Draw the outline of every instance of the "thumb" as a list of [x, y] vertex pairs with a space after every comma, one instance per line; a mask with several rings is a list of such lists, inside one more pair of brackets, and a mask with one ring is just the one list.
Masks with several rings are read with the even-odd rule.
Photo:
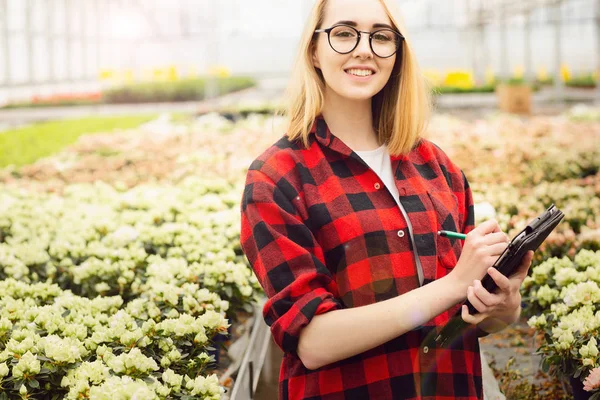
[[533, 258], [534, 252], [530, 250], [523, 257], [519, 266], [514, 274], [515, 277], [519, 277], [519, 279], [524, 280], [527, 275]]

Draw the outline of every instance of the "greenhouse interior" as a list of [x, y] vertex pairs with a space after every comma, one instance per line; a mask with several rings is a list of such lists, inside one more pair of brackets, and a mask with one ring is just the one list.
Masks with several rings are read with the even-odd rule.
[[[316, 399], [422, 399], [434, 390], [422, 383], [438, 378], [438, 396], [443, 396], [443, 374], [454, 377], [454, 392], [442, 398], [533, 400], [600, 399], [600, 0], [43, 0], [0, 0], [0, 399], [180, 399], [233, 400]], [[386, 261], [399, 259], [402, 247], [388, 242], [400, 239], [410, 257], [409, 278], [416, 276], [414, 290], [458, 276], [459, 258], [476, 243], [471, 233], [492, 222], [507, 236], [506, 254], [527, 238], [534, 251], [529, 267], [504, 279], [516, 285], [509, 294], [488, 271], [496, 289], [482, 286], [483, 274], [461, 296], [484, 319], [460, 322], [485, 332], [475, 342], [468, 374], [451, 373], [459, 357], [437, 348], [435, 370], [410, 372], [396, 377], [391, 354], [384, 358], [368, 353], [403, 345], [415, 334], [439, 327], [461, 306], [457, 303], [385, 340], [311, 369], [300, 354], [299, 333], [316, 317], [362, 315], [345, 278], [355, 272], [371, 308], [393, 300], [378, 292], [376, 276], [393, 272], [394, 299], [411, 298], [398, 271], [377, 271]], [[414, 55], [416, 70], [377, 56], [377, 32], [365, 32], [371, 46], [363, 46], [359, 32], [354, 49], [344, 54], [335, 49], [334, 31], [312, 36], [325, 46], [318, 51], [342, 63], [369, 53], [363, 64], [402, 68], [397, 94], [388, 104], [378, 101], [393, 91], [376, 73], [350, 77], [307, 64], [310, 75], [297, 75], [308, 36], [303, 34], [322, 4], [325, 11], [367, 16], [369, 12], [392, 13], [399, 26], [373, 28], [399, 39], [392, 55]], [[333, 126], [358, 130], [362, 119], [334, 118], [336, 100], [345, 105], [380, 104], [366, 111], [379, 148], [398, 151], [401, 135], [416, 127], [418, 116], [403, 112], [417, 80], [431, 107], [413, 145], [433, 144], [450, 167], [430, 160], [413, 161], [416, 175], [400, 178], [417, 147], [403, 147], [406, 154], [391, 154], [394, 188], [380, 193], [387, 181], [366, 160], [372, 150], [358, 151], [359, 135], [333, 134]], [[376, 232], [353, 232], [366, 215], [383, 218]], [[308, 255], [317, 268], [310, 282], [306, 267], [283, 253]], [[477, 391], [461, 396], [464, 377], [474, 377]], [[395, 388], [393, 378], [409, 379], [416, 393]], [[294, 133], [313, 135], [308, 149], [287, 135]], [[334, 204], [342, 204], [353, 214], [332, 219]], [[348, 250], [359, 242], [367, 249], [361, 262]], [[376, 332], [369, 323], [355, 319], [357, 332]], [[556, 223], [539, 234], [550, 209]], [[513, 320], [497, 311], [510, 300]], [[464, 232], [458, 239], [446, 239], [440, 230]], [[389, 379], [372, 383], [383, 368]], [[348, 150], [340, 162], [330, 151]], [[504, 257], [498, 253], [488, 266], [498, 266]], [[272, 203], [258, 190], [269, 186]], [[350, 267], [339, 271], [332, 258]], [[337, 233], [340, 246], [328, 248]], [[431, 231], [420, 235], [424, 219]], [[441, 181], [445, 189], [427, 189]], [[429, 234], [430, 243], [414, 241]], [[502, 324], [491, 331], [491, 319]], [[349, 366], [365, 365], [358, 373]]]

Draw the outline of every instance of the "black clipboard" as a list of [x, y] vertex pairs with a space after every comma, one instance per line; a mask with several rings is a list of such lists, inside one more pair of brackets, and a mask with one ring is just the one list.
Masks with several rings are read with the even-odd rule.
[[[496, 261], [493, 266], [495, 268], [505, 276], [509, 277], [520, 264], [522, 259], [527, 252], [531, 250], [535, 251], [560, 222], [564, 218], [564, 214], [553, 204], [543, 213], [532, 221], [518, 234], [514, 237], [505, 250]], [[443, 348], [448, 346], [468, 328], [470, 324], [464, 321], [461, 314], [462, 306], [442, 329], [438, 334], [434, 328], [423, 342], [423, 348], [441, 347]], [[481, 281], [483, 287], [492, 293], [498, 288], [491, 275], [487, 274]], [[479, 313], [468, 300], [464, 304], [467, 306], [471, 315]]]

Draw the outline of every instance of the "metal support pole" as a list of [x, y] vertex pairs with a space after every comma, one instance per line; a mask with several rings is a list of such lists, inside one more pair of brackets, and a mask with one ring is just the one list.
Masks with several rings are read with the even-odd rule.
[[531, 10], [527, 9], [524, 15], [524, 66], [525, 70], [524, 73], [524, 77], [527, 82], [531, 82], [534, 77], [532, 62], [532, 57], [531, 34]]
[[[218, 61], [218, 39], [219, 35], [217, 32], [217, 16], [216, 5], [219, 3], [210, 3], [210, 14], [211, 16], [209, 30], [210, 30], [209, 35], [210, 39], [209, 40], [210, 45], [212, 48], [209, 52], [209, 62], [212, 63], [212, 68], [217, 65]], [[218, 96], [219, 92], [218, 88], [217, 77], [212, 74], [208, 77], [206, 92], [206, 98], [213, 98]]]
[[500, 39], [501, 67], [501, 71], [502, 79], [507, 79], [511, 76], [508, 58], [507, 30], [506, 23], [507, 16], [506, 15], [506, 9], [502, 5], [500, 16], [501, 20], [500, 27]]
[[600, 103], [600, 0], [596, 0], [596, 18], [595, 22], [596, 36], [596, 99], [597, 103]]
[[94, 21], [95, 34], [96, 58], [96, 69], [95, 73], [98, 74], [102, 65], [102, 49], [104, 41], [102, 34], [101, 26], [106, 24], [105, 16], [100, 5], [100, 0], [94, 0], [94, 14], [96, 17]]
[[564, 98], [564, 84], [562, 80], [561, 68], [562, 64], [562, 50], [561, 15], [561, 0], [556, 0], [553, 6], [553, 13], [552, 24], [554, 28], [555, 59], [554, 87], [555, 91], [555, 102], [562, 102]]
[[65, 53], [66, 81], [71, 82], [73, 81], [72, 60], [72, 51], [73, 41], [72, 24], [71, 1], [69, 0], [63, 0], [63, 6], [65, 21], [65, 39], [66, 49]]
[[25, 0], [24, 6], [25, 10], [25, 27], [27, 59], [27, 81], [31, 83], [36, 82], [34, 70], [34, 55], [33, 42], [34, 36], [32, 20], [32, 0]]
[[46, 46], [48, 62], [47, 64], [48, 68], [48, 82], [56, 82], [55, 68], [54, 47], [56, 33], [54, 27], [54, 20], [53, 20], [56, 11], [52, 0], [48, 0], [44, 6], [46, 9], [46, 22], [45, 32]]
[[81, 80], [86, 80], [88, 77], [88, 44], [87, 13], [87, 9], [90, 3], [87, 1], [79, 1], [80, 23], [80, 43], [82, 62], [82, 69], [80, 75]]
[[9, 38], [8, 15], [8, 0], [2, 0], [0, 3], [0, 17], [2, 46], [2, 59], [4, 63], [4, 73], [3, 86], [10, 87], [12, 79], [11, 73], [10, 54]]
[[466, 33], [468, 37], [469, 49], [470, 56], [471, 60], [471, 67], [475, 81], [476, 85], [481, 84], [478, 65], [477, 60], [477, 39], [476, 35], [475, 28], [476, 23], [475, 18], [472, 17], [473, 13], [472, 14], [471, 0], [466, 0], [465, 7], [465, 13], [467, 17], [466, 28]]
[[488, 60], [488, 55], [486, 47], [485, 29], [484, 20], [484, 9], [483, 0], [479, 0], [478, 5], [476, 21], [476, 30], [475, 35], [476, 41], [477, 61], [479, 68], [478, 75], [478, 79], [482, 82], [486, 83], [486, 71]]

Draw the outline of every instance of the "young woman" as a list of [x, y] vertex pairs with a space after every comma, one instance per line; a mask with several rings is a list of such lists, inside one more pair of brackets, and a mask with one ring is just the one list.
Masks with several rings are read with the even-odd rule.
[[[436, 145], [419, 137], [425, 128], [429, 112], [428, 92], [399, 16], [388, 0], [317, 0], [302, 38], [289, 90], [288, 132], [250, 165], [242, 201], [241, 245], [268, 298], [263, 314], [276, 342], [285, 352], [280, 375], [279, 399], [483, 399], [478, 337], [500, 330], [517, 320], [520, 312], [519, 288], [531, 261], [531, 253], [524, 259], [519, 272], [508, 279], [490, 267], [506, 247], [508, 238], [493, 219], [474, 228], [472, 195], [464, 174]], [[471, 316], [464, 307], [461, 317], [473, 326], [447, 349], [421, 347], [422, 340], [434, 329], [439, 330], [467, 298], [481, 313]], [[465, 243], [436, 235], [439, 229], [468, 233]], [[489, 272], [500, 288], [495, 294], [487, 292], [479, 281]]]

